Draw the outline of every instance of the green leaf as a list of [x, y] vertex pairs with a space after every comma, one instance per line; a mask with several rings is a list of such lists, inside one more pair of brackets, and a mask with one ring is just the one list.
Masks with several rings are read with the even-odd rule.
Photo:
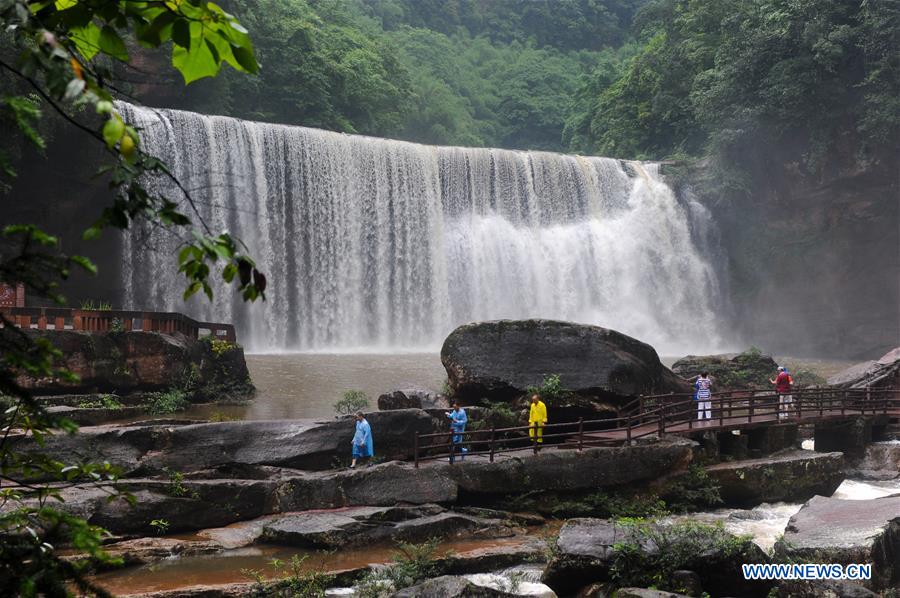
[[191, 48], [191, 40], [190, 25], [187, 19], [180, 19], [175, 21], [172, 28], [172, 41], [178, 46], [187, 50]]
[[178, 46], [173, 47], [172, 62], [173, 66], [181, 72], [186, 84], [205, 77], [215, 76], [219, 69], [219, 63], [215, 61], [206, 43], [197, 43], [192, 46], [190, 51]]
[[89, 62], [100, 50], [100, 40], [101, 30], [93, 23], [89, 23], [83, 27], [73, 27], [70, 31], [69, 37], [75, 44], [77, 51]]
[[94, 240], [98, 239], [101, 235], [102, 231], [102, 227], [96, 223], [90, 227], [83, 232], [82, 237], [83, 240]]
[[97, 267], [88, 257], [78, 255], [74, 255], [70, 257], [72, 261], [80, 266], [86, 271], [92, 274], [97, 274]]
[[237, 63], [245, 72], [252, 73], [258, 73], [259, 67], [253, 52], [250, 48], [232, 45], [232, 53]]
[[108, 148], [113, 148], [119, 141], [122, 137], [125, 131], [125, 124], [119, 116], [114, 114], [111, 118], [107, 120], [103, 127], [102, 134]]
[[124, 61], [128, 61], [128, 53], [124, 42], [114, 28], [106, 24], [101, 30], [99, 37], [99, 47], [104, 53], [119, 60]]
[[183, 294], [183, 300], [187, 300], [196, 293], [202, 288], [202, 283], [199, 281], [194, 281], [187, 287]]

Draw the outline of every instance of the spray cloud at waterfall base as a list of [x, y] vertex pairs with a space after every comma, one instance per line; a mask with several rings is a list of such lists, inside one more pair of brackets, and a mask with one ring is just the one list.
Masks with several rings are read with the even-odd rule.
[[[432, 146], [167, 110], [120, 105], [128, 120], [141, 127], [145, 149], [163, 160], [191, 193], [201, 214], [214, 230], [226, 230], [246, 243], [250, 254], [269, 278], [268, 301], [248, 307], [221, 285], [211, 303], [202, 298], [181, 302], [182, 281], [172, 265], [179, 240], [165, 230], [132, 230], [125, 238], [123, 278], [127, 307], [185, 311], [201, 319], [233, 319], [246, 346], [257, 351], [434, 350], [458, 324], [479, 320], [539, 317], [602, 325], [651, 343], [662, 353], [709, 350], [721, 347], [716, 314], [721, 300], [713, 264], [706, 250], [712, 222], [703, 206], [689, 200], [680, 201], [653, 164], [538, 152]], [[163, 180], [152, 183], [174, 199], [181, 195]]]

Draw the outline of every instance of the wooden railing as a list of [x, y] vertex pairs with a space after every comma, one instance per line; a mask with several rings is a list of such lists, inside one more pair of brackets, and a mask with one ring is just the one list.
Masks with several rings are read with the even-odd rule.
[[233, 325], [219, 323], [199, 322], [180, 313], [112, 310], [85, 310], [70, 308], [40, 307], [13, 307], [0, 309], [0, 313], [8, 321], [19, 328], [45, 330], [70, 330], [100, 332], [120, 331], [151, 331], [166, 334], [180, 333], [190, 338], [197, 338], [208, 335], [221, 340], [236, 342], [236, 333]]
[[[492, 463], [496, 455], [530, 449], [536, 453], [545, 445], [582, 450], [586, 446], [603, 446], [625, 444], [643, 438], [668, 434], [688, 434], [698, 431], [715, 431], [784, 424], [811, 423], [850, 416], [886, 414], [900, 416], [900, 390], [892, 388], [858, 389], [813, 388], [793, 391], [791, 404], [781, 405], [778, 394], [770, 392], [738, 391], [715, 394], [710, 400], [711, 419], [698, 420], [698, 404], [689, 393], [642, 396], [623, 407], [616, 417], [543, 425], [543, 443], [538, 443], [536, 435], [531, 435], [532, 426], [470, 430], [462, 433], [462, 443], [451, 442], [451, 432], [416, 434], [414, 441], [414, 460], [417, 468], [420, 461], [446, 459], [456, 449], [455, 457], [486, 455]], [[469, 450], [465, 454], [458, 451], [463, 445]]]

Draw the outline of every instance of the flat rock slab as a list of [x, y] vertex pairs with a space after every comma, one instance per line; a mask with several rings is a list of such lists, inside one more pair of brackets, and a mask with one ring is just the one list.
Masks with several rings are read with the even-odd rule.
[[474, 494], [508, 494], [520, 492], [552, 490], [560, 491], [610, 487], [642, 481], [650, 481], [686, 468], [692, 459], [692, 441], [673, 437], [665, 440], [626, 447], [605, 447], [587, 448], [582, 451], [545, 449], [538, 456], [524, 450], [521, 456], [504, 456], [492, 463], [485, 460], [469, 459], [453, 464], [432, 464], [428, 468], [441, 468], [463, 491]]
[[720, 493], [726, 505], [738, 507], [752, 507], [765, 502], [792, 501], [804, 501], [816, 495], [831, 496], [844, 479], [844, 460], [842, 452], [816, 453], [812, 451], [791, 451], [764, 458], [723, 463], [706, 467], [707, 474], [720, 486]]
[[894, 586], [900, 581], [900, 497], [887, 497], [869, 500], [845, 500], [816, 496], [811, 499], [789, 521], [782, 540], [775, 544], [776, 554], [815, 562], [854, 563], [872, 563], [873, 585], [876, 589]]
[[511, 536], [517, 531], [512, 522], [500, 519], [490, 519], [449, 511], [436, 504], [407, 507], [357, 507], [332, 511], [317, 511], [285, 515], [280, 517], [264, 526], [261, 540], [265, 542], [326, 549], [368, 544], [385, 540], [420, 541], [435, 537], [449, 538], [490, 537]]
[[[97, 462], [107, 461], [122, 470], [125, 477], [136, 477], [161, 472], [166, 468], [182, 472], [187, 472], [230, 465], [265, 465], [314, 470], [327, 470], [332, 468], [336, 459], [349, 457], [355, 427], [353, 417], [333, 420], [235, 421], [173, 426], [157, 425], [117, 427], [107, 426], [88, 428], [75, 435], [56, 435], [47, 437], [42, 447], [26, 436], [11, 439], [15, 450], [43, 454], [66, 463], [78, 460]], [[435, 419], [417, 408], [367, 414], [374, 436], [376, 456], [387, 459], [405, 459], [412, 456], [415, 434], [436, 432]]]

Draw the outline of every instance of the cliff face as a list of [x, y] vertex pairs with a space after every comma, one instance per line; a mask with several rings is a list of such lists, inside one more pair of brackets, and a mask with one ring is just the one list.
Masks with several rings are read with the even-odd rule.
[[773, 353], [855, 359], [876, 358], [900, 342], [900, 190], [896, 165], [864, 168], [857, 167], [832, 170], [832, 176], [815, 180], [788, 164], [755, 174], [756, 189], [751, 197], [740, 202], [723, 202], [711, 197], [703, 198], [718, 222], [726, 261], [724, 271], [733, 309], [733, 328], [744, 343], [757, 345]]

